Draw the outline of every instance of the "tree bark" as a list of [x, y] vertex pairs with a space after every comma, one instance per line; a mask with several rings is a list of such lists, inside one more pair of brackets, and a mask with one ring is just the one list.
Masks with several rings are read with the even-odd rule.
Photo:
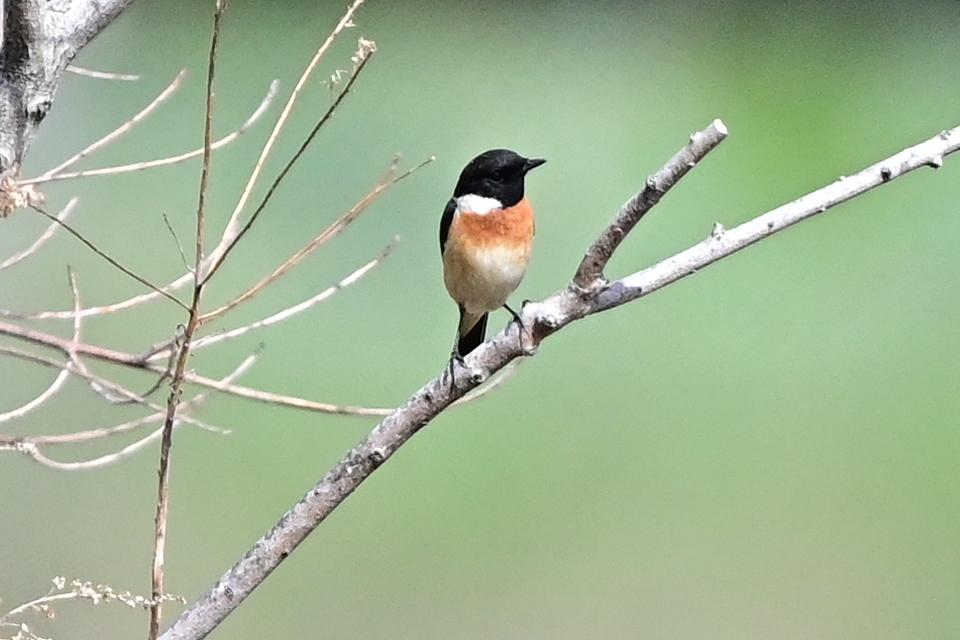
[[59, 82], [68, 65], [80, 50], [119, 15], [134, 0], [0, 0], [2, 7], [0, 29], [0, 179], [15, 175], [40, 125], [52, 106]]

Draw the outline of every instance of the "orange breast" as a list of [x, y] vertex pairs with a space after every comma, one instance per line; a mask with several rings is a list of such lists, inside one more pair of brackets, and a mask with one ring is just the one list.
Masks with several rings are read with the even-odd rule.
[[444, 280], [451, 297], [471, 315], [477, 316], [502, 307], [521, 281], [529, 263], [534, 231], [533, 213], [528, 201], [524, 199], [516, 206], [483, 214], [460, 212], [452, 221], [443, 255]]
[[533, 210], [528, 200], [524, 198], [515, 206], [482, 214], [462, 211], [453, 222], [451, 229], [462, 241], [482, 247], [494, 244], [503, 244], [515, 246], [531, 245], [535, 230]]

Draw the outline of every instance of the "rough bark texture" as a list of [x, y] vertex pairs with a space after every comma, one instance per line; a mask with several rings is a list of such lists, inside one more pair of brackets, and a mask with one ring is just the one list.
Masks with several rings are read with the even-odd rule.
[[17, 170], [40, 124], [51, 108], [61, 76], [78, 51], [121, 13], [134, 0], [3, 0], [0, 54], [0, 177], [6, 177]]

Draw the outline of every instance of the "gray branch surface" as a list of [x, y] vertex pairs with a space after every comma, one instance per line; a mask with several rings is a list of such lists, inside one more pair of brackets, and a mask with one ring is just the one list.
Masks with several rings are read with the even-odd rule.
[[0, 176], [6, 176], [17, 170], [40, 124], [51, 108], [59, 82], [66, 68], [79, 51], [120, 14], [134, 0], [2, 0], [2, 23], [0, 27], [0, 132]]
[[717, 224], [710, 235], [700, 243], [653, 266], [611, 282], [602, 273], [619, 244], [649, 208], [728, 134], [718, 119], [705, 130], [692, 136], [689, 143], [648, 181], [644, 189], [627, 202], [611, 224], [605, 228], [588, 251], [569, 286], [543, 301], [524, 305], [522, 332], [514, 323], [468, 356], [463, 366], [456, 366], [454, 383], [444, 374], [428, 383], [389, 416], [355, 447], [261, 539], [160, 637], [164, 640], [197, 640], [206, 636], [252, 593], [280, 563], [366, 479], [416, 433], [459, 398], [518, 357], [534, 355], [541, 340], [575, 321], [622, 305], [653, 292], [773, 234], [920, 167], [940, 167], [946, 155], [960, 150], [960, 126], [850, 176], [727, 231]]

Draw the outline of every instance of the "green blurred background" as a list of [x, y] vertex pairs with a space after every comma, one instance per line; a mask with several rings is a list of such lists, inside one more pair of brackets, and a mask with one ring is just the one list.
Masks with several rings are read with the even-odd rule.
[[[956, 638], [960, 628], [960, 294], [960, 158], [949, 158], [941, 171], [922, 170], [737, 255], [650, 298], [572, 326], [547, 341], [508, 384], [482, 401], [443, 414], [366, 483], [212, 636], [219, 638]], [[436, 236], [439, 215], [463, 164], [478, 152], [502, 145], [551, 160], [527, 182], [540, 213], [535, 258], [516, 299], [544, 297], [567, 283], [584, 249], [621, 205], [694, 132], [720, 116], [732, 136], [655, 209], [618, 252], [610, 275], [630, 273], [705, 238], [715, 221], [732, 226], [960, 123], [960, 5], [956, 2], [389, 2], [371, 0], [325, 62], [267, 169], [271, 177], [331, 99], [320, 79], [348, 65], [358, 35], [376, 40], [379, 51], [352, 93], [218, 279], [209, 306], [252, 284], [365, 194], [399, 152], [409, 166], [433, 154], [437, 161], [390, 191], [348, 231], [222, 326], [254, 320], [314, 294], [379, 253], [397, 235], [402, 241], [384, 265], [358, 284], [301, 317], [196, 356], [191, 365], [208, 376], [223, 376], [262, 342], [266, 348], [243, 384], [336, 403], [395, 406], [442, 369], [457, 315], [442, 286]], [[370, 419], [321, 416], [218, 396], [198, 411], [201, 419], [234, 430], [228, 438], [185, 428], [175, 438], [168, 560], [168, 590], [194, 601], [376, 422]], [[56, 472], [8, 452], [0, 465], [0, 593], [3, 610], [44, 593], [55, 574], [148, 593], [157, 459], [156, 446], [110, 467], [79, 473]], [[87, 168], [160, 157], [199, 145], [211, 2], [140, 0], [78, 58], [79, 66], [143, 76], [136, 84], [67, 76], [24, 170], [36, 175], [120, 124], [186, 67], [184, 89], [138, 129], [85, 163]], [[214, 158], [210, 230], [225, 222], [283, 100], [316, 47], [339, 17], [343, 3], [234, 1], [226, 23], [217, 87], [216, 131], [223, 134], [245, 120], [275, 77], [282, 90], [266, 121]], [[199, 173], [195, 163], [137, 174], [59, 183], [45, 189], [51, 211], [80, 196], [73, 224], [115, 258], [158, 283], [183, 271], [163, 214], [189, 244]], [[110, 303], [142, 289], [61, 233], [40, 256], [0, 277], [1, 307], [26, 311], [70, 308], [65, 264], [74, 266], [86, 304]], [[139, 413], [107, 406], [76, 381], [56, 400], [3, 432], [39, 434], [108, 426]], [[147, 616], [124, 607], [67, 603], [38, 630], [57, 639], [143, 637]], [[169, 335], [183, 316], [169, 303], [87, 323], [84, 337], [94, 343], [136, 352]], [[0, 369], [0, 410], [17, 406], [47, 386], [52, 372], [9, 360]], [[1, 222], [0, 258], [27, 245], [45, 223], [23, 210]], [[48, 452], [66, 461], [94, 457], [133, 441], [120, 439]], [[95, 366], [142, 390], [147, 378]], [[38, 325], [69, 336], [65, 323]]]

